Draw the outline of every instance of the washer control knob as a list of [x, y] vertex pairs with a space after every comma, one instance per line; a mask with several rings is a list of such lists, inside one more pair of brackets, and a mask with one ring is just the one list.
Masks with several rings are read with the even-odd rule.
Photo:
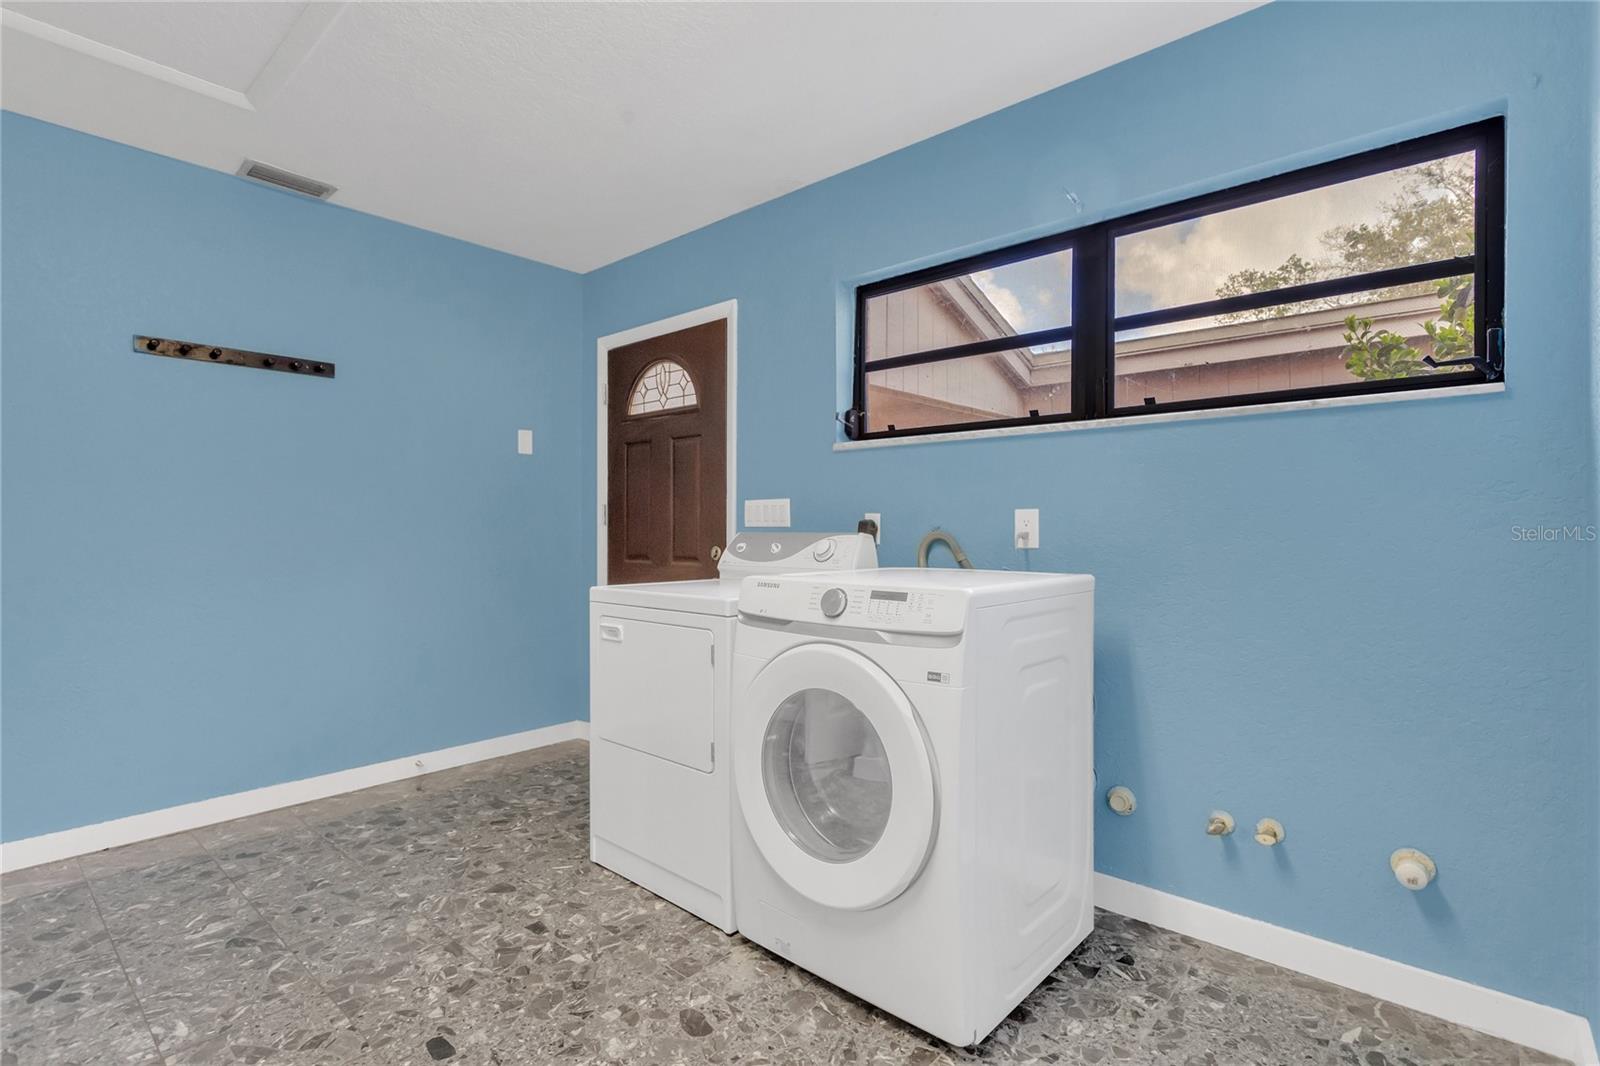
[[824, 562], [831, 558], [835, 552], [835, 542], [830, 538], [817, 543], [813, 549], [812, 554], [815, 561]]
[[848, 599], [844, 589], [834, 587], [827, 590], [822, 594], [820, 606], [825, 617], [832, 618], [837, 618], [844, 612], [848, 604]]

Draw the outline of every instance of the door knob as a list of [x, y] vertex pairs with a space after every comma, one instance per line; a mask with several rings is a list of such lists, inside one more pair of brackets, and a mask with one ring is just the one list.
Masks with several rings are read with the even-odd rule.
[[717, 545], [712, 545], [710, 549], [710, 557], [713, 562], [717, 561], [720, 559], [722, 552], [722, 548]]

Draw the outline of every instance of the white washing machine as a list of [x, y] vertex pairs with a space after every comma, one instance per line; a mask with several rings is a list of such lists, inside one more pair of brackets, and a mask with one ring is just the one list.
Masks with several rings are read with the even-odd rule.
[[591, 859], [730, 933], [735, 930], [731, 884], [730, 831], [732, 792], [728, 722], [736, 608], [741, 580], [748, 575], [799, 570], [841, 572], [876, 566], [875, 541], [867, 534], [813, 534], [785, 532], [739, 534], [719, 559], [719, 579], [592, 587], [590, 592], [591, 642], [590, 768], [591, 772]]
[[738, 815], [734, 827], [734, 893], [737, 927], [744, 936], [865, 1000], [954, 1045], [977, 1044], [1081, 942], [1092, 929], [1092, 671], [1093, 577], [964, 570], [884, 569], [868, 573], [763, 577], [745, 580], [735, 641], [733, 755]]

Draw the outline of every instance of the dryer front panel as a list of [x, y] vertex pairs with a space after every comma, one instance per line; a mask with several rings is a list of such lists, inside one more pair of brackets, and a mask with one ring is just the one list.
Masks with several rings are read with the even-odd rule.
[[864, 910], [885, 904], [902, 893], [920, 873], [933, 842], [938, 818], [937, 785], [928, 744], [914, 706], [894, 680], [871, 660], [846, 648], [819, 643], [790, 648], [764, 667], [739, 699], [734, 730], [735, 772], [739, 801], [751, 834], [767, 863], [797, 892], [816, 903], [837, 909]]
[[709, 774], [713, 769], [714, 710], [716, 697], [713, 652], [715, 638], [705, 619], [663, 612], [633, 611], [598, 605], [591, 610], [591, 732], [594, 739], [608, 741]]

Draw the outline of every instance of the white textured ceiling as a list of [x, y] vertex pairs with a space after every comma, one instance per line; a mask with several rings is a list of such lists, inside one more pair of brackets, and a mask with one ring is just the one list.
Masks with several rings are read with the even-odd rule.
[[0, 38], [0, 103], [8, 109], [230, 173], [248, 156], [332, 183], [346, 206], [575, 270], [590, 270], [1223, 20], [1254, 3], [679, 4], [675, 3], [5, 3]]

